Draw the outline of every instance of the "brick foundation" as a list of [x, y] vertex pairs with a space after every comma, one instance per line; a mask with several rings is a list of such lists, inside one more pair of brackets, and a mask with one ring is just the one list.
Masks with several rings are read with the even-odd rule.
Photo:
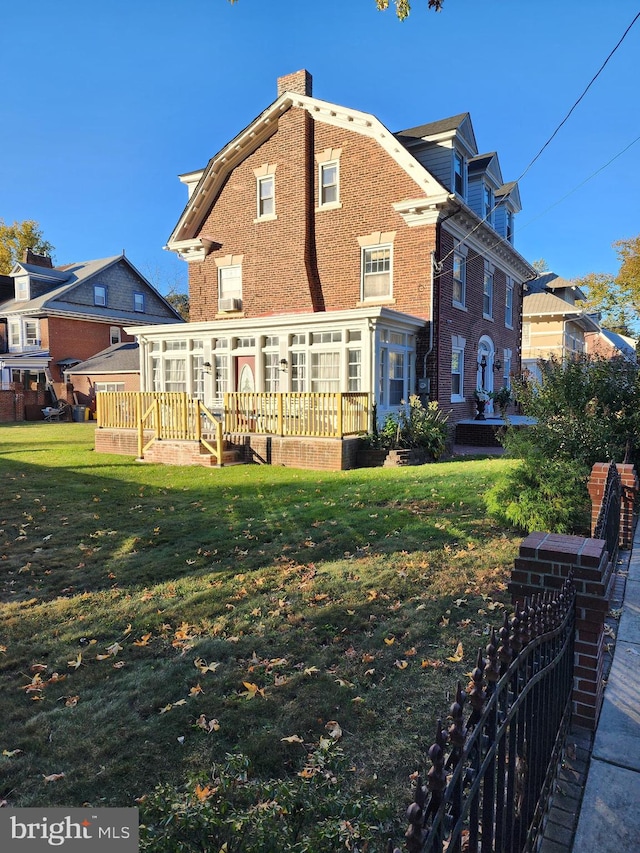
[[286, 437], [251, 434], [249, 435], [232, 435], [228, 437], [231, 447], [242, 448], [245, 455], [245, 460], [256, 463], [315, 470], [349, 470], [357, 467], [358, 449], [362, 441], [357, 437], [341, 439], [306, 437]]

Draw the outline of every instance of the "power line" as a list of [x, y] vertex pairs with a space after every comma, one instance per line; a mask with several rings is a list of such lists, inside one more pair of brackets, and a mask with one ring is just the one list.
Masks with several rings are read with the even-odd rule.
[[[516, 180], [514, 186], [520, 182], [549, 145], [581, 102], [620, 46], [640, 16], [640, 12], [638, 12], [626, 29], [618, 41], [580, 95], [573, 104], [565, 116]], [[511, 189], [499, 204], [495, 204], [464, 238], [466, 239], [475, 233], [482, 224], [486, 222], [497, 207], [508, 199], [512, 191]], [[439, 262], [443, 264], [453, 253], [453, 249]], [[601, 168], [605, 168], [607, 164]]]

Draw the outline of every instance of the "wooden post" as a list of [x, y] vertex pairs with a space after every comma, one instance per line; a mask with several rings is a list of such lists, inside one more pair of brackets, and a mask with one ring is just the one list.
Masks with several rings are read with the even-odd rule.
[[337, 437], [342, 438], [343, 432], [343, 394], [338, 392], [337, 399]]

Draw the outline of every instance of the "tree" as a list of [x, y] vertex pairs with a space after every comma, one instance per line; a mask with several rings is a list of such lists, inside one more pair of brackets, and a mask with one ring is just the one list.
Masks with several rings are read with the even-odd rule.
[[532, 264], [533, 267], [540, 276], [550, 271], [547, 263], [544, 258], [540, 258], [540, 259], [533, 261]]
[[44, 240], [39, 224], [34, 220], [14, 221], [12, 225], [5, 224], [4, 220], [0, 218], [0, 274], [9, 274], [16, 262], [21, 261], [27, 248], [31, 248], [33, 252], [40, 254], [51, 255], [54, 247], [48, 241]]
[[[409, 16], [411, 9], [411, 4], [410, 0], [392, 0], [396, 8], [396, 15], [399, 20], [403, 21]], [[445, 0], [427, 0], [428, 8], [437, 11], [441, 11]], [[383, 11], [388, 9], [389, 5], [389, 0], [375, 0], [378, 10]], [[230, 4], [235, 4], [238, 0], [229, 0]]]
[[189, 310], [190, 306], [189, 301], [189, 296], [187, 293], [181, 292], [172, 287], [165, 297], [166, 301], [175, 309], [187, 323], [189, 320]]
[[611, 330], [629, 335], [633, 334], [632, 328], [640, 321], [640, 234], [632, 238], [617, 241], [612, 244], [618, 256], [620, 266], [617, 274], [601, 273], [591, 273], [574, 281], [576, 285], [585, 290], [588, 298], [579, 304], [591, 313], [600, 313], [604, 325]]

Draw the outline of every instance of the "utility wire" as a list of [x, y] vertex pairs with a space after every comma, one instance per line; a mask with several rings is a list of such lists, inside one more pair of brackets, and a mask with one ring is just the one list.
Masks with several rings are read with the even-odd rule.
[[[633, 26], [640, 17], [640, 12], [638, 12], [630, 23], [617, 43], [608, 55], [598, 70], [589, 82], [581, 94], [573, 104], [565, 116], [553, 132], [514, 183], [514, 186], [518, 184], [528, 172], [552, 141], [586, 95], [624, 40]], [[465, 239], [475, 233], [482, 224], [486, 222], [497, 207], [508, 199], [511, 192], [510, 190], [499, 203], [495, 204], [466, 236]], [[454, 250], [451, 250], [440, 262], [440, 266], [452, 255]]]

